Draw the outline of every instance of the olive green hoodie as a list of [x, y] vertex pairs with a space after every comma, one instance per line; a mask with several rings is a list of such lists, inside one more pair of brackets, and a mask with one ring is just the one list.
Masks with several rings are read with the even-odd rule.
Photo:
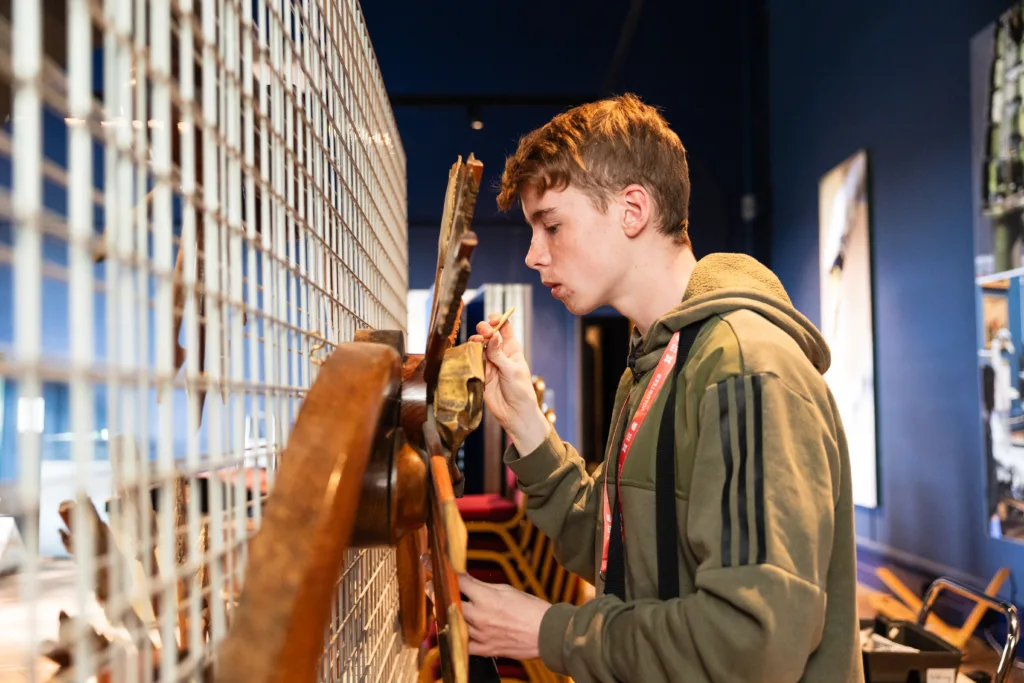
[[[854, 683], [863, 681], [856, 609], [855, 546], [849, 458], [843, 429], [835, 403], [822, 376], [831, 363], [827, 344], [814, 326], [794, 308], [777, 277], [751, 257], [717, 253], [698, 261], [682, 302], [655, 322], [644, 339], [634, 334], [630, 365], [620, 380], [605, 464], [590, 477], [578, 452], [552, 432], [541, 446], [523, 457], [513, 447], [504, 455], [527, 498], [528, 515], [555, 542], [557, 558], [566, 567], [597, 586], [597, 597], [581, 606], [557, 604], [547, 611], [541, 626], [539, 648], [546, 666], [577, 681], [677, 681], [681, 683], [800, 682]], [[672, 334], [689, 323], [708, 318], [678, 378], [676, 412], [676, 485], [680, 598], [664, 601], [658, 599], [654, 477], [660, 416], [669, 392], [661, 391], [636, 436], [622, 471], [621, 491], [627, 601], [605, 594], [599, 570], [602, 551], [603, 479], [608, 475], [610, 504], [616, 505], [615, 468], [608, 465], [623, 436], [622, 408], [631, 418]]]

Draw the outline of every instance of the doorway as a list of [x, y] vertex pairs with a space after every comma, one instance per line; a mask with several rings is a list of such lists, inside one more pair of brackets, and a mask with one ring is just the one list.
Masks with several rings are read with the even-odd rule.
[[582, 317], [579, 354], [581, 361], [580, 381], [581, 419], [581, 455], [591, 467], [603, 462], [605, 445], [608, 439], [616, 391], [627, 361], [632, 323], [627, 317], [617, 315], [591, 315]]

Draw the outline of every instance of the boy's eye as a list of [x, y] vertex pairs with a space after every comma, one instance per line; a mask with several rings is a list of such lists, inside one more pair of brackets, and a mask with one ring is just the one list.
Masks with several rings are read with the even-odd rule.
[[557, 224], [553, 224], [555, 225], [550, 225], [545, 227], [545, 230], [549, 233], [553, 234], [557, 232], [559, 225]]

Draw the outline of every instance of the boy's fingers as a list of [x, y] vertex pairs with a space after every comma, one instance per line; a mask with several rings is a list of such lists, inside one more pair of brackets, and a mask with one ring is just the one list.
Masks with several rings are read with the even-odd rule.
[[476, 620], [480, 618], [479, 607], [470, 602], [463, 601], [462, 604], [463, 617], [468, 626], [472, 625], [475, 629]]
[[489, 587], [487, 584], [468, 574], [458, 574], [458, 579], [460, 591], [471, 601], [478, 600], [485, 596]]
[[[504, 335], [506, 339], [510, 339], [514, 337], [514, 330], [511, 319], [509, 319], [499, 328], [493, 331], [498, 332]], [[494, 322], [496, 324], [501, 321], [499, 320]]]
[[492, 362], [502, 374], [508, 375], [515, 370], [515, 364], [505, 353], [502, 348], [503, 341], [500, 332], [484, 347], [486, 358]]
[[512, 327], [511, 320], [508, 320], [501, 326], [500, 330], [496, 330], [493, 326], [500, 322], [501, 314], [490, 314], [488, 321], [481, 321], [477, 323], [476, 328], [477, 332], [485, 341], [491, 338], [495, 332], [500, 332], [505, 336], [506, 340], [510, 340], [514, 338], [514, 331]]

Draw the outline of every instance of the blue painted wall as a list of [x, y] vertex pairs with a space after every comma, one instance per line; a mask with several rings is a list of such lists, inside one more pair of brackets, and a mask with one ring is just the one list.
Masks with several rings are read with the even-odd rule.
[[982, 577], [1001, 566], [1014, 567], [1019, 581], [1024, 570], [1024, 545], [990, 539], [986, 533], [979, 393], [975, 350], [970, 129], [969, 40], [1009, 5], [1008, 0], [981, 0], [835, 3], [770, 0], [771, 170], [773, 209], [772, 264], [800, 309], [818, 321], [817, 189], [820, 176], [861, 146], [870, 151], [881, 505], [876, 511], [857, 510], [857, 532], [863, 537]]

